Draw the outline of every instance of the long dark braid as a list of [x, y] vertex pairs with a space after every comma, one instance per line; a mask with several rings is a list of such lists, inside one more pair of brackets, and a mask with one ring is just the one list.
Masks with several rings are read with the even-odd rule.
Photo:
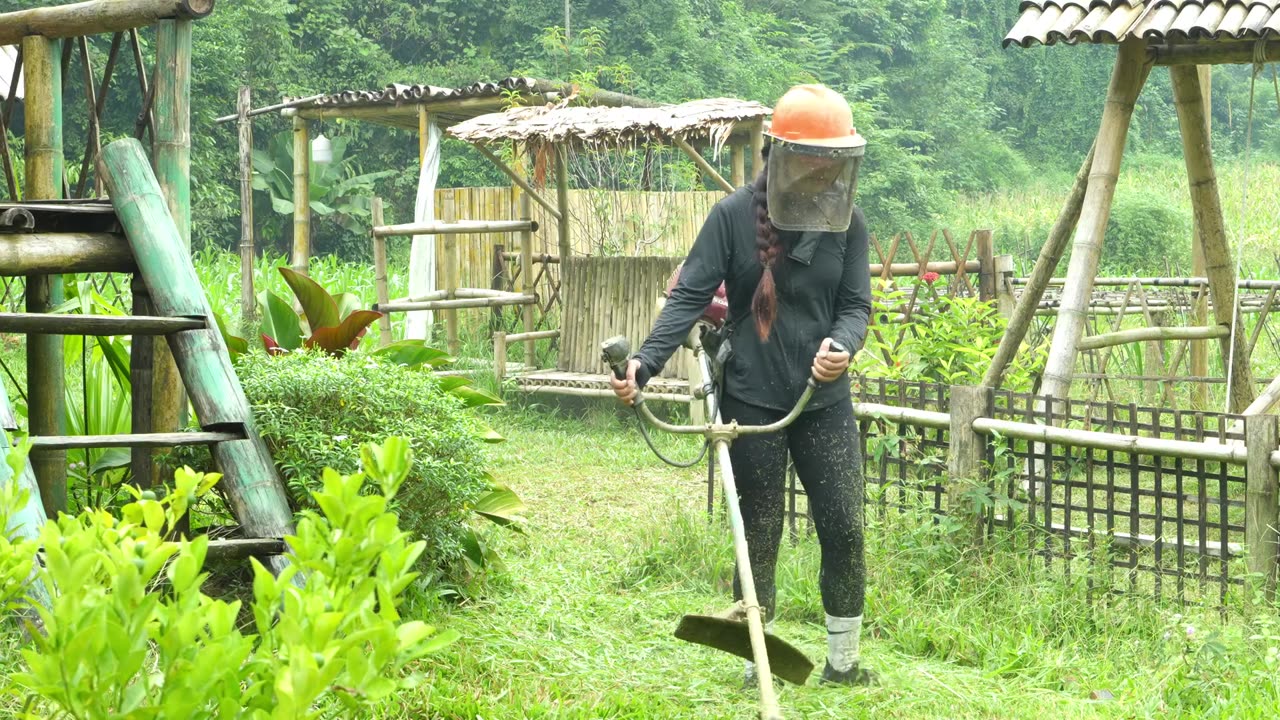
[[[767, 341], [777, 314], [777, 294], [773, 267], [781, 254], [782, 248], [778, 233], [768, 215], [767, 190], [767, 170], [760, 173], [753, 186], [753, 200], [756, 213], [756, 241], [758, 256], [763, 268], [763, 272], [752, 299], [752, 310], [758, 335], [762, 341]], [[764, 158], [769, 154], [767, 145], [764, 152]]]

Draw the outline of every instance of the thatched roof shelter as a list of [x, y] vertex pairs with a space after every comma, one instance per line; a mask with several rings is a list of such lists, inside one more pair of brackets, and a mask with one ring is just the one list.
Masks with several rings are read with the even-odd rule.
[[631, 107], [542, 106], [517, 107], [503, 112], [480, 116], [453, 126], [447, 133], [468, 143], [481, 144], [508, 140], [538, 144], [565, 144], [588, 147], [613, 146], [649, 141], [672, 143], [677, 137], [689, 142], [702, 141], [719, 146], [741, 125], [756, 124], [771, 113], [771, 109], [761, 103], [728, 98], [713, 98], [647, 108]]
[[[500, 111], [512, 105], [543, 105], [556, 102], [575, 93], [574, 87], [569, 84], [529, 77], [508, 77], [496, 82], [478, 82], [453, 88], [422, 84], [392, 84], [373, 90], [352, 89], [311, 96], [293, 101], [289, 106], [303, 119], [318, 120], [339, 118], [359, 120], [416, 131], [420, 130], [420, 116], [427, 113], [438, 126], [444, 127], [482, 115]], [[616, 92], [600, 91], [580, 99], [582, 103], [606, 106], [652, 107], [656, 102]]]

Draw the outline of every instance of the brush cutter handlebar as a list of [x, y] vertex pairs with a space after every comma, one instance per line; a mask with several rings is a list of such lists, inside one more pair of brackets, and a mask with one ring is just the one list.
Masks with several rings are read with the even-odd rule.
[[[644, 403], [643, 394], [637, 391], [633, 406], [645, 421], [657, 428], [670, 433], [704, 435], [710, 439], [723, 438], [731, 439], [748, 434], [764, 434], [776, 432], [790, 425], [806, 407], [817, 387], [818, 380], [812, 375], [807, 379], [805, 390], [787, 415], [775, 422], [765, 425], [740, 425], [735, 422], [726, 424], [686, 425], [674, 425], [656, 418]], [[613, 336], [601, 344], [602, 360], [610, 366], [616, 378], [624, 381], [631, 352], [631, 344], [625, 336]], [[845, 347], [833, 340], [829, 347], [832, 352], [845, 352]], [[701, 356], [701, 346], [694, 345], [695, 354]]]

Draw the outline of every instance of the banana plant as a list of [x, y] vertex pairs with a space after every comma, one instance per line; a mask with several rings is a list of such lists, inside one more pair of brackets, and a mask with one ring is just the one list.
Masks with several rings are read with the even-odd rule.
[[[348, 140], [343, 135], [331, 139], [332, 161], [325, 163], [310, 163], [309, 190], [309, 208], [324, 221], [336, 223], [351, 233], [362, 234], [368, 231], [370, 216], [370, 199], [374, 194], [372, 190], [376, 181], [394, 175], [394, 171], [384, 171], [361, 173], [355, 163], [355, 156], [346, 156]], [[286, 131], [273, 136], [266, 150], [253, 150], [253, 189], [264, 193], [269, 197], [273, 211], [282, 215], [292, 215], [295, 207], [293, 199], [293, 144], [291, 132]]]

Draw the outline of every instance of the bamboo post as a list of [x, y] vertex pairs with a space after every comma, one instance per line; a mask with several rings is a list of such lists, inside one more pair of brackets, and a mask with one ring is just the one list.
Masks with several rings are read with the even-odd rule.
[[[387, 278], [386, 238], [373, 234], [373, 250], [376, 294], [379, 305], [384, 305], [390, 302]], [[384, 312], [378, 319], [379, 333], [379, 345], [384, 348], [392, 343], [392, 329], [389, 314]], [[374, 227], [383, 224], [383, 202], [381, 197], [374, 197], [371, 201], [371, 218]]]
[[1231, 250], [1227, 241], [1205, 116], [1206, 111], [1196, 68], [1192, 66], [1174, 66], [1170, 70], [1190, 188], [1194, 216], [1205, 259], [1205, 275], [1208, 279], [1216, 323], [1231, 330], [1230, 338], [1220, 343], [1225, 367], [1229, 365], [1231, 376], [1229, 391], [1231, 412], [1241, 412], [1255, 397], [1244, 328], [1235, 311], [1236, 281]]
[[1272, 415], [1259, 415], [1246, 418], [1246, 438], [1248, 457], [1246, 468], [1246, 514], [1245, 525], [1248, 565], [1249, 573], [1259, 576], [1261, 588], [1269, 601], [1274, 598], [1277, 574], [1277, 564], [1280, 536], [1277, 531], [1280, 526], [1280, 510], [1276, 468], [1271, 465], [1271, 456], [1277, 449], [1277, 417]]
[[[156, 344], [151, 335], [135, 335], [132, 339], [130, 354], [131, 419], [131, 433], [142, 434], [153, 432], [153, 372]], [[152, 463], [152, 452], [150, 448], [134, 447], [131, 451], [131, 470], [134, 484], [139, 487], [151, 487], [155, 484], [156, 470]], [[149, 294], [140, 274], [133, 274], [131, 281], [133, 300], [133, 315], [138, 316], [153, 315]]]
[[[1203, 96], [1206, 137], [1211, 137], [1211, 72], [1212, 66], [1208, 65], [1196, 66]], [[1190, 348], [1191, 375], [1198, 377], [1208, 376], [1208, 343], [1203, 341], [1192, 341]], [[1205, 277], [1206, 270], [1203, 244], [1198, 228], [1193, 228], [1192, 243], [1192, 277]], [[1193, 324], [1202, 325], [1207, 324], [1207, 295], [1201, 287], [1197, 292], [1197, 299], [1192, 315]], [[1208, 385], [1203, 383], [1195, 383], [1192, 388], [1192, 406], [1197, 409], [1208, 409]]]
[[[457, 237], [454, 233], [443, 236], [443, 254], [442, 273], [443, 285], [448, 297], [452, 298], [454, 293], [458, 288], [458, 258]], [[456, 357], [459, 352], [458, 325], [457, 309], [445, 309], [443, 313], [446, 327], [447, 345], [450, 354]], [[442, 222], [453, 223], [456, 219], [456, 210], [455, 191], [451, 190], [443, 195]]]
[[992, 231], [988, 229], [977, 230], [975, 242], [979, 263], [979, 300], [990, 302], [996, 300], [997, 290], [997, 277], [992, 235]]
[[743, 145], [739, 143], [731, 144], [731, 181], [734, 188], [741, 187], [745, 184], [745, 149]]
[[1006, 318], [1011, 318], [1016, 304], [1016, 300], [1013, 294], [1013, 287], [1010, 281], [1014, 272], [1014, 264], [1012, 255], [1001, 255], [994, 258], [996, 281], [996, 300], [997, 310], [1000, 316]]
[[1002, 383], [1005, 372], [1020, 348], [1037, 310], [1040, 302], [1079, 220], [1095, 155], [1096, 142], [1086, 156], [1076, 176], [1071, 190], [1039, 255], [1021, 296], [1015, 304], [1005, 333], [1001, 338], [997, 351], [982, 381], [982, 385], [998, 389]]
[[[504, 258], [505, 250], [503, 244], [494, 244], [491, 263], [490, 280], [490, 288], [495, 291], [505, 291], [505, 262]], [[503, 308], [500, 306], [493, 308], [490, 320], [490, 332], [495, 333], [504, 329], [505, 325], [503, 315]]]
[[1133, 328], [1082, 338], [1078, 345], [1079, 350], [1093, 350], [1125, 344], [1156, 340], [1173, 340], [1215, 338], [1225, 336], [1229, 331], [1223, 326], [1205, 326], [1172, 327], [1158, 326], [1156, 327]]
[[[25, 198], [32, 201], [61, 198], [62, 168], [61, 75], [58, 60], [61, 42], [38, 36], [22, 38], [23, 69], [25, 78]], [[28, 335], [27, 342], [28, 423], [31, 435], [65, 435], [65, 373], [62, 338], [55, 335]], [[33, 450], [30, 457], [46, 515], [52, 519], [66, 509], [67, 471], [65, 450]], [[32, 313], [48, 313], [65, 300], [61, 274], [29, 275], [26, 280], [26, 311]]]
[[570, 230], [571, 214], [569, 203], [568, 148], [563, 143], [554, 147], [554, 152], [556, 163], [557, 201], [561, 217], [558, 227], [559, 233], [559, 253], [562, 259], [572, 257]]
[[500, 383], [505, 379], [507, 356], [507, 351], [506, 332], [499, 330], [493, 333], [495, 353], [494, 362], [494, 371], [496, 380]]
[[[235, 516], [251, 537], [281, 537], [292, 532], [292, 515], [284, 490], [263, 440], [257, 433], [249, 403], [238, 380], [205, 295], [141, 144], [132, 138], [107, 144], [99, 158], [99, 176], [103, 177], [118, 218], [134, 250], [140, 273], [158, 313], [168, 316], [201, 318], [207, 325], [202, 329], [181, 331], [167, 336], [203, 430], [243, 428], [246, 439], [218, 443], [213, 446], [214, 460], [224, 476], [221, 484]], [[272, 559], [271, 566], [277, 571], [283, 567], [283, 558]]]
[[[537, 288], [532, 284], [533, 276], [532, 248], [533, 242], [533, 233], [527, 230], [520, 233], [521, 276], [520, 281], [523, 294], [536, 296]], [[533, 370], [537, 365], [535, 340], [529, 340], [524, 343], [523, 360], [526, 370]], [[519, 220], [528, 222], [532, 219], [531, 195], [523, 191], [519, 196]], [[534, 331], [534, 305], [524, 305], [522, 309], [523, 328], [526, 334]], [[570, 220], [567, 204], [567, 190], [565, 195], [558, 198], [561, 215], [558, 221], [558, 227], [566, 228]], [[521, 162], [516, 164], [523, 170], [527, 170], [527, 166], [522, 162], [527, 158], [527, 146], [521, 146]], [[564, 230], [560, 230], [560, 238], [566, 238], [568, 233]], [[569, 257], [562, 252], [561, 258]]]
[[994, 395], [989, 387], [952, 386], [950, 392], [950, 413], [947, 496], [949, 512], [955, 517], [972, 523], [976, 539], [981, 539], [984, 519], [964, 497], [965, 492], [985, 479], [985, 439], [974, 430], [974, 422], [980, 418], [988, 418], [994, 416]]
[[763, 152], [765, 140], [763, 132], [763, 120], [756, 123], [751, 132], [750, 138], [751, 160], [751, 179], [752, 183], [765, 169], [764, 165]]
[[[178, 230], [184, 251], [190, 255], [190, 88], [192, 37], [192, 20], [163, 20], [157, 25], [155, 78], [153, 111], [155, 115], [154, 154], [155, 171], [172, 218]], [[152, 364], [151, 430], [166, 433], [181, 431], [187, 420], [187, 400], [182, 381], [168, 345], [164, 343], [154, 343], [155, 356]], [[153, 465], [153, 477], [160, 469]]]
[[716, 169], [695, 149], [679, 136], [673, 136], [673, 143], [688, 156], [705, 176], [727, 193], [732, 193], [735, 189], [733, 185], [724, 179]]
[[1077, 346], [1083, 333], [1094, 279], [1097, 274], [1103, 239], [1111, 208], [1128, 130], [1134, 107], [1149, 70], [1145, 64], [1146, 42], [1137, 38], [1126, 40], [1120, 45], [1096, 142], [1096, 151], [1082, 208], [1064, 290], [1042, 383], [1041, 394], [1053, 398], [1067, 398], [1078, 352]]
[[[1165, 360], [1161, 340], [1150, 340], [1144, 347], [1145, 364], [1146, 368], [1165, 368]], [[1159, 383], [1154, 380], [1144, 381], [1144, 396], [1151, 405], [1158, 403], [1159, 391]], [[1149, 312], [1149, 324], [1156, 328], [1162, 328], [1168, 325], [1169, 319], [1169, 314], [1163, 311]], [[1172, 373], [1174, 368], [1168, 368], [1168, 372]], [[1196, 385], [1205, 386], [1204, 382]], [[1197, 327], [1203, 327], [1202, 323]], [[1193, 340], [1192, 343], [1199, 342]]]
[[237, 104], [240, 181], [241, 221], [240, 259], [241, 279], [241, 313], [245, 324], [251, 324], [256, 316], [256, 302], [254, 288], [254, 257], [252, 167], [252, 121], [248, 114], [251, 107], [251, 89], [249, 85], [240, 86]]
[[310, 153], [309, 122], [296, 114], [293, 119], [293, 198], [294, 204], [292, 269], [304, 275], [308, 273], [311, 244], [309, 183], [310, 179]]

